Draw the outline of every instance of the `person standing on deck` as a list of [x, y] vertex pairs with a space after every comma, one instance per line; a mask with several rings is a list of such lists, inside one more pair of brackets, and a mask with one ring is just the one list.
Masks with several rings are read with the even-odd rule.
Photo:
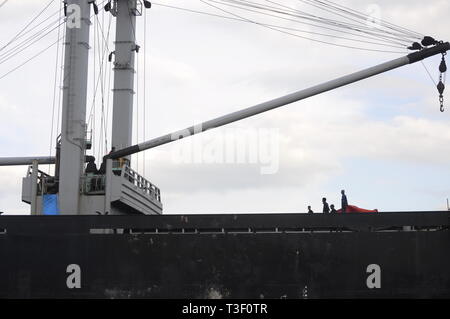
[[341, 203], [342, 213], [343, 213], [347, 212], [348, 204], [347, 198], [345, 194], [345, 190], [341, 190], [342, 197], [341, 199]]
[[326, 202], [326, 198], [322, 198], [323, 206], [323, 213], [329, 213], [330, 211], [330, 209], [328, 203]]
[[334, 204], [330, 205], [331, 210], [330, 213], [337, 213], [337, 212], [335, 208]]
[[313, 214], [314, 213], [311, 208], [311, 206], [308, 206], [308, 214]]

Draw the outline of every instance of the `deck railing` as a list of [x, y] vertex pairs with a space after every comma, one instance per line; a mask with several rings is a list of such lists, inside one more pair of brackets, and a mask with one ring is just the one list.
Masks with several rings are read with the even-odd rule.
[[121, 177], [128, 179], [132, 184], [151, 197], [161, 203], [160, 189], [153, 184], [142, 176], [132, 169], [127, 165], [122, 166]]
[[[148, 196], [157, 201], [161, 203], [161, 196], [160, 189], [153, 184], [128, 166], [129, 165], [122, 165], [121, 167], [118, 161], [113, 161], [113, 173], [118, 176], [126, 180]], [[82, 184], [83, 189], [83, 193], [92, 195], [99, 194], [104, 194], [105, 190], [105, 186], [106, 180], [105, 175], [88, 174], [84, 176], [84, 180]]]

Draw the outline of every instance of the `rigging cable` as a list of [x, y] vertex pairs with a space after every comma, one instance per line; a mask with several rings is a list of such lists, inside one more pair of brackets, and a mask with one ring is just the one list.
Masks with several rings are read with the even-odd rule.
[[[144, 89], [143, 96], [143, 107], [144, 105], [143, 112], [143, 138], [145, 142], [147, 140], [146, 133], [146, 110], [147, 106], [146, 101], [146, 94], [147, 88], [146, 83], [147, 65], [146, 61], [147, 49], [147, 12], [145, 9], [144, 18], [144, 66], [143, 85]], [[144, 151], [143, 153], [143, 175], [145, 178], [146, 172], [146, 156]]]
[[10, 45], [13, 42], [28, 28], [31, 24], [43, 14], [54, 1], [55, 0], [50, 0], [38, 14], [38, 15], [33, 18], [28, 24], [15, 35], [7, 44], [0, 48], [0, 52]]
[[[279, 16], [265, 12], [268, 11], [272, 13], [284, 15], [298, 19], [302, 19], [319, 23], [336, 27], [375, 35], [379, 37], [385, 38], [388, 36], [379, 34], [382, 30], [375, 30], [367, 26], [349, 24], [349, 23], [317, 16], [285, 6], [289, 10], [276, 8], [245, 0], [209, 0], [211, 1], [220, 4], [248, 11], [279, 18]], [[403, 40], [409, 44], [412, 40], [407, 40], [401, 35], [394, 35], [389, 38], [399, 41]]]
[[[333, 10], [326, 9], [313, 3], [310, 2], [312, 1], [299, 0], [299, 1], [320, 9], [338, 16], [343, 17], [352, 21], [359, 23], [364, 23], [362, 22], [338, 13], [333, 11]], [[391, 35], [396, 37], [400, 37], [406, 39], [417, 39], [417, 37], [413, 37], [408, 34], [402, 33], [404, 32], [398, 33], [394, 33], [384, 30], [383, 32]], [[373, 17], [367, 16], [365, 18], [365, 22], [366, 22]], [[373, 30], [373, 27], [370, 27], [366, 26], [366, 29]], [[408, 41], [411, 42], [411, 40]]]
[[[139, 59], [139, 54], [136, 54], [136, 144], [140, 143], [139, 136], [139, 104], [140, 92], [139, 83], [140, 85], [139, 78], [139, 64], [140, 57]], [[136, 169], [139, 174], [139, 153], [137, 153], [136, 156], [136, 164], [137, 162]]]
[[0, 54], [0, 64], [2, 64], [15, 56], [19, 54], [48, 35], [59, 28], [63, 23], [60, 23], [52, 28], [51, 30], [46, 33], [42, 35], [41, 34], [47, 30], [50, 26], [49, 26], [33, 35], [23, 41], [14, 47], [6, 51], [2, 54]]
[[[404, 43], [400, 43], [401, 45], [406, 46], [406, 43], [410, 43], [412, 41], [386, 35], [380, 35], [379, 32], [381, 32], [366, 28], [364, 32], [364, 27], [360, 26], [351, 26], [348, 24], [344, 24], [339, 21], [326, 19], [319, 17], [314, 16], [312, 17], [308, 17], [281, 11], [264, 8], [260, 6], [240, 4], [242, 6], [230, 4], [230, 1], [236, 4], [236, 1], [231, 0], [209, 0], [208, 1], [247, 11], [252, 12], [285, 20], [291, 21], [308, 25], [320, 28], [329, 29], [329, 28], [315, 24], [303, 22], [301, 22], [301, 19], [318, 23], [320, 23], [343, 29], [349, 30], [371, 35], [376, 37], [380, 40], [386, 40], [388, 39], [392, 42], [404, 41]], [[279, 14], [286, 15], [292, 18], [296, 18], [297, 20], [292, 19], [279, 16], [265, 12], [264, 11], [268, 11]], [[331, 29], [335, 31], [342, 32], [342, 30]], [[258, 9], [263, 10], [263, 11], [258, 11]]]
[[426, 72], [428, 73], [429, 77], [435, 86], [437, 86], [437, 84], [435, 80], [433, 78], [430, 72], [423, 61], [421, 61], [421, 63], [423, 66]]
[[[19, 41], [17, 40], [21, 39], [30, 33], [36, 30], [40, 26], [48, 21], [51, 16], [49, 16], [38, 24], [29, 30], [18, 36], [14, 42]], [[62, 21], [59, 19], [57, 19], [49, 23], [41, 29], [41, 31], [36, 32], [39, 33], [48, 29], [54, 25], [59, 23]], [[29, 36], [28, 39], [33, 38], [33, 34], [32, 36]], [[21, 41], [22, 44], [26, 42], [27, 41]], [[10, 51], [14, 49], [8, 49]], [[16, 47], [18, 46], [20, 45], [16, 45]], [[64, 23], [64, 21], [61, 22]], [[12, 41], [11, 45], [13, 43]]]
[[[338, 36], [331, 34], [326, 34], [317, 32], [298, 29], [297, 28], [287, 27], [272, 24], [264, 23], [259, 23], [266, 26], [304, 33], [308, 34], [319, 35], [327, 37], [338, 38], [346, 40], [351, 41], [366, 43], [379, 45], [396, 48], [403, 49], [406, 45], [402, 43], [397, 43], [398, 45], [387, 44], [388, 42], [385, 43], [373, 42], [365, 40], [361, 40]], [[158, 5], [162, 7], [165, 7], [182, 11], [215, 17], [226, 19], [228, 20], [255, 24], [255, 22], [248, 19], [233, 17], [222, 15], [201, 11], [180, 7], [162, 4], [153, 2], [154, 5]], [[359, 34], [355, 34], [350, 32], [342, 31], [326, 27], [317, 26], [320, 28], [351, 35], [357, 37], [361, 37], [365, 39], [369, 39], [380, 40], [380, 39], [373, 37]], [[295, 20], [279, 17], [278, 18], [295, 22], [303, 24], [312, 25], [312, 24], [301, 22]]]
[[[102, 104], [101, 108], [102, 112], [101, 113], [101, 127], [100, 134], [102, 143], [100, 148], [99, 144], [99, 151], [101, 149], [102, 156], [105, 151], [106, 153], [104, 131], [106, 130], [105, 125], [105, 80], [106, 74], [105, 65], [107, 64], [102, 61], [102, 65], [101, 69], [102, 75], [101, 90]], [[108, 52], [107, 48], [108, 44], [105, 39], [103, 29], [105, 12], [103, 10], [102, 15], [102, 20], [101, 24], [97, 15], [98, 30], [100, 30], [102, 37], [101, 48], [103, 53], [102, 58], [103, 59], [106, 52]], [[100, 159], [100, 154], [99, 157]]]
[[[386, 42], [397, 43], [398, 40], [394, 40], [387, 37], [385, 36], [387, 35], [377, 35], [377, 37], [378, 39], [386, 41]], [[270, 0], [264, 0], [271, 3], [276, 4], [284, 8], [286, 8], [294, 10], [294, 12], [302, 13], [302, 11], [299, 11], [290, 7], [286, 6]], [[362, 26], [354, 26], [356, 27], [350, 29], [354, 30], [358, 30], [359, 33], [359, 28], [362, 28]], [[404, 39], [406, 40], [404, 40], [405, 43], [401, 45], [405, 45], [406, 42], [408, 44], [412, 41]], [[367, 16], [364, 18], [367, 25], [367, 19], [371, 17]], [[312, 15], [310, 15], [320, 19], [324, 19], [325, 18], [319, 17]], [[374, 31], [373, 28], [368, 28], [369, 31]], [[356, 20], [358, 24], [359, 23], [362, 24], [362, 22]], [[345, 16], [342, 17], [346, 18]], [[325, 19], [325, 20], [329, 20], [327, 19]], [[363, 32], [362, 29], [361, 32]]]
[[[105, 122], [105, 149], [108, 150], [108, 138], [107, 140], [108, 135], [109, 121], [110, 105], [111, 89], [111, 78], [112, 68], [108, 65], [110, 64], [106, 64], [107, 71], [108, 75], [108, 79], [107, 100], [107, 106]], [[112, 20], [112, 15], [109, 15], [109, 23], [107, 35], [107, 40], [109, 43], [110, 32]]]
[[[316, 0], [316, 2], [322, 3], [325, 5], [333, 7], [338, 10], [340, 10], [355, 15], [355, 16], [370, 17], [370, 16], [353, 9], [344, 6], [333, 2], [328, 0]], [[401, 32], [405, 32], [418, 39], [423, 39], [424, 35], [420, 33], [398, 25], [396, 25], [385, 20], [381, 19], [377, 19], [379, 22], [388, 26], [399, 29], [400, 30], [404, 30]]]
[[[50, 158], [52, 156], [53, 136], [54, 124], [55, 114], [55, 110], [57, 91], [58, 70], [59, 62], [59, 56], [60, 46], [58, 41], [57, 45], [55, 61], [57, 62], [55, 64], [54, 81], [53, 95], [52, 112], [51, 128], [50, 133], [50, 145], [49, 154]], [[61, 18], [62, 5], [62, 1], [60, 4], [60, 16]], [[50, 176], [50, 172], [51, 166], [49, 163], [48, 169], [48, 173]], [[60, 37], [60, 28], [58, 28], [58, 40]]]
[[19, 69], [42, 54], [48, 50], [53, 46], [58, 43], [61, 39], [58, 39], [58, 40], [54, 42], [47, 47], [40, 51], [36, 54], [21, 64], [17, 66], [1, 76], [0, 75], [0, 80], [6, 77], [6, 76]]
[[101, 25], [97, 15], [96, 17], [97, 26], [96, 30], [97, 38], [97, 42], [99, 66], [100, 92], [101, 98], [101, 108], [100, 127], [100, 131], [98, 141], [98, 156], [100, 159], [100, 154], [103, 154], [105, 150], [103, 149], [104, 143], [103, 129], [104, 125], [104, 61], [106, 50], [106, 46], [104, 45], [104, 41], [101, 41], [100, 32]]
[[[358, 25], [351, 24], [347, 22], [326, 18], [305, 12], [273, 1], [265, 0], [267, 2], [277, 5], [283, 9], [278, 8], [272, 6], [264, 5], [246, 0], [220, 0], [226, 2], [233, 3], [254, 8], [271, 11], [275, 13], [291, 15], [299, 18], [310, 19], [317, 22], [333, 25], [338, 25], [341, 27], [354, 27], [366, 29], [366, 30], [373, 31], [373, 28], [369, 27], [365, 24], [358, 20], [352, 19], [343, 15], [338, 15], [346, 19], [349, 19], [354, 22], [358, 23]], [[325, 11], [335, 14], [337, 13], [327, 10]], [[404, 34], [400, 34], [399, 36], [404, 37]], [[298, 0], [304, 2], [306, 1], [300, 0]], [[286, 11], [279, 11], [284, 10]], [[300, 16], [297, 15], [300, 14]]]
[[[97, 94], [99, 86], [104, 88], [103, 77], [105, 76], [104, 72], [99, 72], [98, 77], [95, 77], [94, 84], [94, 97], [93, 102], [90, 109], [87, 124], [88, 126], [95, 121], [95, 98]], [[107, 45], [105, 45], [102, 50], [99, 50], [98, 53], [100, 66], [101, 68], [105, 67], [105, 61], [108, 54]], [[100, 154], [100, 150], [103, 146], [101, 142], [103, 137], [101, 133], [101, 136], [99, 140], [99, 156], [104, 154]], [[98, 35], [94, 41], [94, 46], [101, 46], [98, 42], [100, 37]], [[109, 39], [109, 36], [111, 24], [111, 17], [110, 19], [108, 32], [107, 39]], [[94, 53], [94, 62], [98, 54]], [[97, 27], [97, 33], [99, 28], [101, 28], [100, 24], [98, 29]], [[101, 98], [104, 103], [104, 97]], [[104, 36], [103, 39], [107, 42]], [[104, 123], [101, 125], [106, 126]], [[102, 95], [104, 95], [104, 89]], [[102, 116], [103, 120], [104, 120], [103, 114]], [[95, 145], [94, 141], [92, 145]], [[100, 56], [100, 51], [102, 53]], [[95, 126], [94, 131], [95, 133]], [[94, 68], [95, 71], [95, 65]]]
[[[65, 81], [66, 77], [65, 75], [64, 77], [64, 65], [65, 49], [65, 45], [63, 45], [62, 44], [60, 63], [60, 68], [61, 66], [60, 73], [60, 78], [59, 82], [60, 84], [60, 88], [58, 94], [58, 101], [59, 105], [58, 106], [57, 123], [57, 127], [56, 131], [59, 136], [60, 133], [60, 123], [61, 119], [60, 115], [62, 106], [63, 98], [62, 90], [64, 81]], [[66, 30], [67, 29], [63, 28], [63, 32], [62, 41], [63, 44], [65, 43], [66, 34]]]
[[346, 45], [338, 44], [320, 40], [315, 39], [302, 36], [289, 32], [285, 31], [272, 27], [263, 24], [243, 17], [238, 15], [216, 6], [206, 1], [202, 0], [199, 0], [203, 3], [212, 7], [216, 8], [216, 9], [242, 19], [248, 20], [250, 22], [275, 31], [300, 38], [310, 40], [316, 42], [335, 46], [340, 47], [359, 50], [376, 52], [391, 53], [399, 53], [397, 54], [404, 53], [404, 52], [374, 49], [364, 48]]
[[[48, 46], [37, 53], [9, 71], [4, 74], [0, 76], [0, 80], [4, 78], [15, 71], [19, 69], [33, 60], [50, 49], [53, 46], [58, 43], [61, 39], [62, 38], [60, 38], [53, 42]], [[105, 3], [103, 2], [108, 1], [106, 0], [102, 2]], [[57, 28], [53, 29], [56, 30], [56, 29]]]
[[95, 135], [96, 113], [96, 101], [98, 85], [99, 85], [101, 76], [99, 71], [98, 81], [96, 75], [96, 73], [97, 67], [96, 69], [97, 54], [96, 54], [99, 49], [97, 47], [97, 34], [96, 32], [98, 28], [96, 23], [94, 23], [93, 28], [93, 44], [94, 42], [93, 49], [93, 71], [92, 69], [93, 77], [93, 83], [97, 83], [94, 91], [92, 104], [93, 108], [91, 110], [91, 114], [92, 118], [91, 127], [92, 150], [93, 154], [95, 154], [96, 146], [95, 139], [96, 133]]
[[[137, 108], [136, 117], [136, 139], [138, 143], [139, 141], [139, 89], [139, 63], [138, 46], [136, 43], [137, 38], [136, 35], [136, 30], [135, 32], [136, 26], [132, 24], [134, 23], [132, 22], [130, 5], [127, 1], [128, 12], [130, 12], [128, 21], [129, 21], [130, 25], [133, 35], [133, 40], [136, 47], [135, 46], [136, 56], [136, 75], [137, 81], [136, 79], [137, 84], [136, 101], [137, 105], [136, 110]], [[135, 159], [136, 159], [137, 167], [137, 171], [139, 171], [139, 154], [136, 154]]]
[[[404, 44], [398, 41], [402, 41], [397, 38], [393, 38], [389, 36], [380, 36], [377, 32], [361, 30], [355, 27], [351, 28], [341, 23], [324, 23], [322, 18], [317, 19], [308, 17], [303, 17], [298, 15], [286, 14], [292, 18], [283, 17], [262, 11], [229, 4], [225, 4], [222, 2], [215, 0], [209, 0], [210, 2], [214, 2], [220, 4], [230, 6], [238, 9], [263, 15], [287, 21], [289, 21], [315, 27], [334, 31], [335, 32], [345, 33], [355, 35], [355, 34], [347, 32], [350, 31], [359, 32], [363, 34], [369, 35], [377, 40], [381, 40], [387, 42], [395, 43], [401, 45], [402, 47], [407, 45], [405, 44], [410, 42], [405, 40]], [[324, 24], [325, 25], [318, 25], [313, 23], [307, 22], [301, 20], [311, 21]], [[338, 28], [342, 29], [336, 29], [327, 27], [327, 25]]]

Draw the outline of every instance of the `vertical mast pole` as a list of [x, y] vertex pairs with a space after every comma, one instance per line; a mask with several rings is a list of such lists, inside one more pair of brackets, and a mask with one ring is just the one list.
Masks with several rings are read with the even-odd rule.
[[117, 17], [116, 26], [115, 55], [114, 68], [113, 109], [112, 140], [112, 146], [117, 150], [130, 146], [132, 142], [132, 131], [133, 109], [135, 65], [135, 55], [138, 50], [136, 43], [136, 16], [142, 14], [139, 11], [136, 0], [114, 0], [113, 14]]
[[37, 215], [37, 198], [38, 168], [38, 162], [37, 160], [33, 160], [32, 164], [31, 185], [31, 211], [31, 215]]
[[87, 92], [89, 48], [90, 14], [90, 0], [66, 0], [67, 10], [64, 74], [62, 123], [61, 132], [61, 151], [59, 175], [59, 205], [61, 214], [79, 214], [80, 182], [84, 164], [86, 124], [86, 106]]

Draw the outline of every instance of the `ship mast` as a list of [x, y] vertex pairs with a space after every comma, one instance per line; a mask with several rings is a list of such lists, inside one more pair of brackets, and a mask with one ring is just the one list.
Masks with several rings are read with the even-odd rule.
[[90, 16], [92, 0], [66, 0], [66, 12], [67, 16], [63, 92], [61, 138], [61, 148], [59, 176], [59, 205], [61, 214], [79, 214], [80, 188], [80, 182], [84, 166], [86, 127], [86, 110], [89, 52]]
[[121, 0], [115, 0], [111, 12], [116, 18], [116, 29], [115, 50], [113, 53], [115, 57], [114, 64], [113, 112], [112, 135], [112, 147], [116, 149], [122, 149], [130, 146], [132, 142], [133, 99], [134, 95], [135, 56], [139, 49], [136, 43], [136, 16], [141, 14], [142, 8], [137, 8], [137, 1]]

